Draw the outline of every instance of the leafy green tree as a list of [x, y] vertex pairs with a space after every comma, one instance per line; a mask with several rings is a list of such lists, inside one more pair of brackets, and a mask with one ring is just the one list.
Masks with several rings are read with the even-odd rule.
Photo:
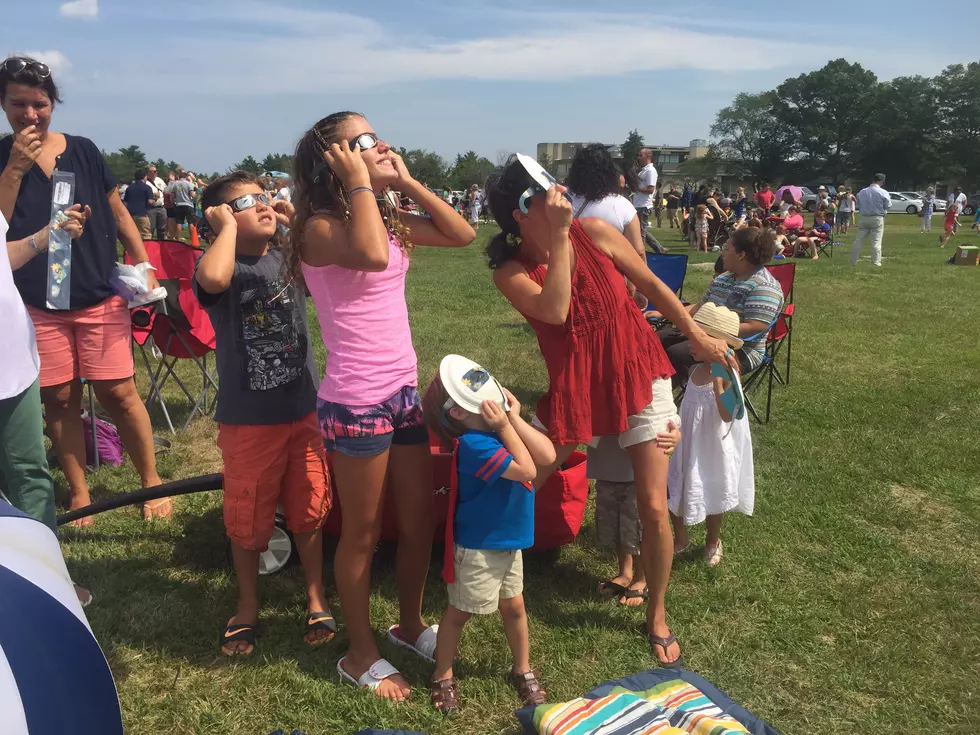
[[249, 155], [233, 166], [229, 171], [239, 170], [246, 171], [257, 175], [264, 172], [263, 166], [250, 155]]
[[719, 111], [711, 128], [711, 135], [714, 140], [712, 151], [718, 159], [723, 160], [726, 172], [758, 182], [779, 180], [783, 177], [794, 148], [793, 131], [773, 116], [773, 108], [776, 98], [775, 92], [770, 91], [759, 94], [738, 94], [732, 104]]
[[448, 185], [449, 180], [447, 163], [438, 153], [423, 149], [408, 149], [401, 147], [396, 150], [402, 157], [409, 171], [416, 180], [427, 185], [433, 190], [440, 190]]
[[980, 188], [980, 102], [980, 62], [972, 62], [967, 65], [957, 64], [949, 66], [934, 80], [937, 94], [937, 112], [941, 122], [939, 134], [946, 170], [949, 176], [968, 189]]
[[639, 134], [637, 129], [633, 129], [629, 134], [626, 140], [621, 147], [621, 151], [625, 166], [633, 166], [635, 163], [640, 150], [644, 147], [644, 138]]
[[718, 154], [715, 148], [711, 147], [706, 155], [697, 158], [689, 157], [678, 165], [677, 175], [689, 181], [701, 183], [714, 181], [721, 170], [726, 169], [726, 173], [731, 173], [726, 167], [725, 162]]
[[472, 150], [462, 154], [457, 154], [455, 161], [449, 172], [449, 179], [454, 189], [464, 190], [475, 184], [482, 187], [486, 180], [495, 169], [494, 164], [488, 159], [478, 155]]
[[773, 109], [774, 119], [793, 131], [793, 139], [799, 152], [813, 171], [819, 171], [838, 181], [853, 171], [858, 147], [876, 110], [880, 86], [874, 73], [856, 63], [852, 64], [842, 58], [828, 62], [822, 69], [786, 80], [776, 88]]
[[917, 190], [943, 176], [942, 158], [940, 154], [939, 127], [940, 117], [936, 115], [937, 103], [937, 88], [932, 79], [919, 76], [896, 78], [880, 87], [875, 115], [868, 121], [860, 148], [856, 155], [856, 170], [862, 180], [868, 180], [875, 173], [881, 171], [887, 173], [891, 187]]
[[148, 163], [146, 156], [140, 149], [138, 145], [131, 145], [112, 153], [102, 152], [107, 166], [120, 183], [133, 181], [134, 172], [138, 169], [147, 167]]
[[287, 173], [292, 173], [292, 156], [287, 154], [274, 154], [270, 153], [265, 156], [260, 165], [262, 171], [279, 171]]

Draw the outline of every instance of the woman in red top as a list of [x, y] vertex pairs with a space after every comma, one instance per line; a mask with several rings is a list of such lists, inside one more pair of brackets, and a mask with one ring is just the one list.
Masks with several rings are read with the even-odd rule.
[[623, 275], [690, 339], [700, 361], [726, 362], [729, 352], [724, 342], [709, 337], [694, 321], [670, 289], [655, 276], [621, 233], [600, 219], [573, 220], [572, 206], [564, 197], [564, 187], [557, 186], [529, 197], [522, 196], [535, 185], [521, 163], [514, 158], [486, 184], [490, 209], [503, 232], [492, 239], [487, 249], [495, 285], [534, 329], [550, 377], [549, 389], [536, 408], [556, 448], [557, 463], [541, 470], [536, 482], [538, 486], [581, 444], [603, 435], [618, 435], [620, 445], [628, 451], [633, 466], [639, 511], [643, 525], [642, 554], [651, 591], [646, 624], [651, 646], [663, 666], [679, 666], [681, 659], [679, 645], [667, 626], [664, 599], [672, 561], [672, 538], [667, 510], [666, 481], [669, 455], [656, 444], [656, 433], [667, 431], [667, 422], [677, 422], [669, 378], [673, 371], [658, 340], [629, 295]]

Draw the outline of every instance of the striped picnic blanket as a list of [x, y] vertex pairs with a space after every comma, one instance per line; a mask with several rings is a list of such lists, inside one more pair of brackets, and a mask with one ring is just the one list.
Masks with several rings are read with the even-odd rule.
[[534, 728], [541, 735], [734, 735], [750, 732], [737, 720], [726, 714], [708, 697], [695, 686], [680, 679], [671, 679], [645, 691], [635, 692], [616, 686], [607, 695], [592, 699], [580, 698], [563, 703], [541, 705], [535, 709], [533, 719]]

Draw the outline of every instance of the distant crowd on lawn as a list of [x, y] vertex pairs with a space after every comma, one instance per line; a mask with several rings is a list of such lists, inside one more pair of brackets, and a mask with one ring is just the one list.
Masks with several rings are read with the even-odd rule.
[[[42, 439], [45, 422], [67, 482], [72, 510], [90, 504], [80, 412], [84, 378], [111, 415], [145, 488], [159, 485], [149, 416], [135, 385], [128, 304], [112, 290], [117, 237], [132, 263], [148, 262], [144, 236], [176, 237], [184, 224], [196, 229], [205, 244], [193, 277], [193, 291], [214, 326], [219, 387], [215, 417], [224, 468], [223, 516], [238, 583], [238, 606], [217, 634], [221, 651], [230, 656], [253, 653], [259, 624], [258, 565], [281, 507], [302, 562], [307, 598], [303, 638], [314, 647], [333, 639], [339, 627], [323, 590], [322, 528], [336, 492], [344, 511], [333, 571], [350, 645], [336, 667], [343, 680], [398, 702], [412, 693], [407, 681], [380, 653], [370, 620], [371, 564], [387, 495], [398, 519], [398, 623], [387, 630], [388, 644], [409, 649], [434, 666], [429, 686], [432, 705], [448, 714], [462, 703], [453, 667], [468, 618], [500, 610], [513, 658], [508, 678], [524, 704], [541, 704], [548, 695], [530, 656], [521, 551], [534, 545], [534, 492], [585, 443], [590, 477], [597, 481], [597, 533], [616, 552], [620, 570], [597, 591], [626, 606], [646, 605], [646, 644], [660, 666], [682, 667], [681, 647], [666, 621], [665, 595], [673, 562], [690, 554], [687, 527], [706, 522], [705, 563], [715, 566], [725, 558], [720, 534], [724, 512], [753, 513], [755, 488], [751, 438], [737, 376], [760, 367], [768, 333], [783, 311], [783, 289], [765, 266], [775, 257], [813, 251], [832, 226], [845, 233], [856, 204], [862, 210], [861, 227], [882, 205], [882, 177], [858, 194], [821, 192], [813, 227], [804, 229], [798, 194], [761, 185], [750, 203], [743, 190], [727, 199], [708, 187], [659, 190], [650, 148], [641, 150], [635, 171], [622, 172], [601, 145], [580, 150], [563, 187], [532, 159], [514, 154], [485, 183], [464, 193], [434, 192], [414, 179], [402, 159], [360, 113], [336, 112], [312, 124], [297, 144], [289, 181], [238, 171], [203, 182], [186, 171], [139, 171], [122, 194], [93, 141], [50, 129], [60, 95], [47, 65], [26, 57], [12, 57], [0, 64], [0, 101], [14, 135], [0, 143], [0, 226], [9, 258], [0, 259], [0, 306], [10, 327], [0, 337], [5, 360], [0, 370], [0, 477], [11, 502], [56, 530], [54, 490]], [[534, 331], [550, 385], [527, 422], [516, 398], [483, 366], [448, 355], [422, 395], [405, 294], [406, 275], [417, 247], [460, 248], [470, 244], [485, 213], [501, 228], [487, 243], [489, 279]], [[712, 283], [697, 302], [686, 306], [645, 264], [649, 219], [664, 210], [701, 251], [723, 247]], [[450, 600], [439, 625], [427, 625], [421, 607], [435, 528], [430, 442], [433, 435], [457, 449], [458, 495], [448, 522], [453, 535], [444, 570]], [[73, 238], [69, 310], [53, 309], [45, 298], [52, 273], [44, 251], [59, 228]], [[54, 169], [75, 174], [74, 204], [63, 222], [50, 222]], [[313, 358], [306, 297], [312, 298], [328, 360], [322, 377]], [[144, 518], [168, 518], [174, 503], [167, 497], [144, 505]], [[655, 333], [641, 309], [650, 306], [673, 326]], [[467, 314], [469, 329], [486, 330], [478, 314]], [[679, 407], [672, 389], [686, 387]]]

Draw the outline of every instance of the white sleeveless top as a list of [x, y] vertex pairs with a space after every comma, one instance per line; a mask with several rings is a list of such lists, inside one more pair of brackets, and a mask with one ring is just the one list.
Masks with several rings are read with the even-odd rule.
[[627, 225], [636, 217], [636, 210], [632, 203], [623, 196], [614, 194], [585, 204], [585, 198], [570, 192], [574, 216], [579, 219], [591, 217], [603, 219], [622, 233]]

